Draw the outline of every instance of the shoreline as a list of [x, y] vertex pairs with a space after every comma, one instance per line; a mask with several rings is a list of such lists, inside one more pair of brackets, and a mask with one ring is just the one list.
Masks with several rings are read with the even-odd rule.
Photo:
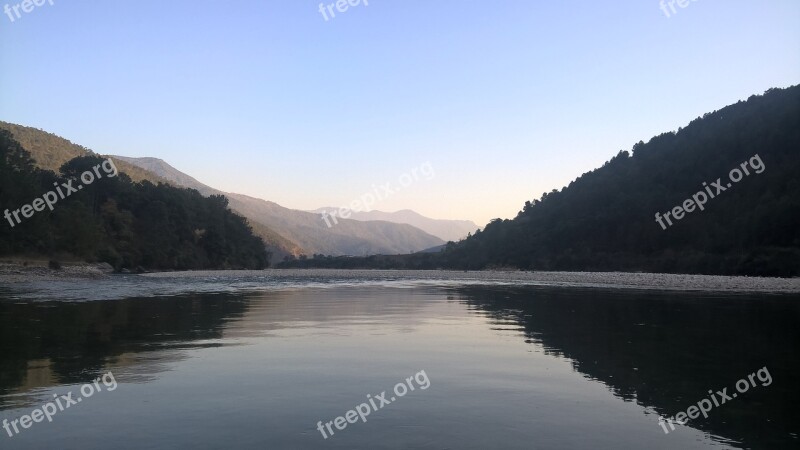
[[0, 284], [12, 284], [30, 281], [67, 280], [101, 279], [108, 278], [114, 272], [113, 267], [105, 263], [60, 262], [60, 269], [50, 268], [47, 260], [12, 260], [0, 260]]
[[800, 294], [800, 278], [784, 278], [712, 275], [617, 272], [564, 272], [492, 270], [473, 271], [420, 270], [338, 269], [275, 269], [253, 270], [206, 270], [150, 272], [141, 274], [116, 274], [110, 264], [73, 262], [61, 263], [61, 269], [52, 269], [45, 260], [0, 260], [0, 285], [11, 285], [29, 282], [99, 280], [109, 280], [117, 276], [137, 276], [159, 279], [248, 278], [265, 279], [279, 281], [321, 278], [330, 281], [421, 281], [425, 284], [483, 284], [499, 284], [525, 286], [546, 286], [572, 288], [629, 289], [671, 291], [692, 291], [732, 293]]
[[415, 280], [434, 284], [441, 282], [446, 285], [457, 284], [460, 280], [466, 284], [515, 284], [521, 286], [546, 286], [572, 288], [631, 289], [647, 290], [720, 292], [729, 293], [800, 294], [800, 278], [784, 278], [708, 275], [638, 273], [620, 272], [562, 272], [484, 271], [409, 270], [345, 269], [267, 269], [260, 270], [157, 272], [142, 274], [145, 278], [182, 278], [253, 277], [258, 278], [269, 277], [276, 280], [289, 279], [335, 278], [343, 280], [396, 281]]

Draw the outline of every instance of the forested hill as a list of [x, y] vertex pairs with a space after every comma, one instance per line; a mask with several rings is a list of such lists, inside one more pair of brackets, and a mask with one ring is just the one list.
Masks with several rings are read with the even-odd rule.
[[[63, 164], [77, 157], [95, 155], [90, 149], [74, 143], [64, 138], [40, 129], [0, 121], [0, 128], [9, 131], [14, 139], [28, 152], [33, 160], [34, 165], [40, 169], [52, 171], [58, 174]], [[252, 220], [247, 220], [255, 234], [265, 242], [268, 252], [272, 254], [272, 260], [278, 260], [285, 255], [303, 253], [295, 244], [290, 242], [265, 225]], [[210, 194], [201, 188], [174, 183], [152, 171], [130, 163], [125, 158], [112, 156], [117, 168], [131, 178], [133, 182], [138, 183], [146, 180], [155, 185], [162, 183], [179, 187], [195, 189], [205, 196], [223, 194], [219, 192]]]
[[[515, 219], [491, 222], [482, 232], [451, 248], [445, 257], [449, 265], [468, 268], [503, 266], [549, 270], [636, 270], [717, 274], [800, 275], [800, 94], [800, 86], [782, 90], [775, 89], [697, 119], [675, 133], [666, 133], [633, 146], [632, 153], [621, 152], [602, 167], [582, 176], [560, 191], [554, 191], [528, 203]], [[704, 189], [704, 181], [716, 197], [708, 199], [702, 211], [695, 208], [670, 226], [662, 219], [666, 229], [656, 221], [655, 213], [663, 215]], [[728, 174], [756, 155], [760, 157], [764, 167], [759, 174], [748, 164], [749, 174], [732, 184]], [[719, 177], [725, 192], [711, 186]]]
[[[800, 276], [800, 86], [773, 90], [694, 120], [683, 128], [634, 145], [631, 152], [621, 151], [602, 167], [580, 177], [561, 190], [544, 194], [540, 199], [527, 202], [514, 220], [493, 220], [484, 230], [460, 242], [450, 244], [439, 254], [332, 261], [306, 262], [331, 267], [384, 267], [477, 269], [503, 267], [539, 270], [639, 271], [682, 273]], [[697, 192], [707, 193], [703, 210], [689, 204], [684, 212], [672, 210], [696, 196], [699, 203], [704, 199]], [[729, 175], [736, 168], [743, 172], [732, 174], [740, 181], [732, 182]], [[712, 185], [720, 177], [720, 192]], [[663, 226], [655, 218], [659, 212]]]
[[[221, 196], [203, 197], [197, 191], [144, 181], [135, 184], [124, 172], [114, 173], [113, 166], [105, 159], [95, 155], [80, 156], [63, 163], [58, 172], [36, 168], [30, 155], [8, 130], [0, 129], [0, 214], [4, 215], [0, 224], [0, 255], [48, 256], [80, 259], [90, 262], [108, 262], [116, 268], [174, 269], [261, 268], [267, 266], [267, 255], [263, 241], [252, 233], [245, 220], [228, 210], [227, 199]], [[43, 204], [43, 198], [49, 191], [52, 210]], [[91, 184], [81, 183], [80, 178], [96, 178]]]

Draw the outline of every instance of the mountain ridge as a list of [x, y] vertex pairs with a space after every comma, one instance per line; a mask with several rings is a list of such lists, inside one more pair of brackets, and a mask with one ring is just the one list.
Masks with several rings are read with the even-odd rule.
[[371, 254], [399, 254], [419, 251], [443, 244], [443, 240], [410, 225], [381, 221], [363, 222], [347, 219], [340, 220], [338, 225], [328, 229], [320, 215], [284, 207], [274, 202], [242, 194], [221, 191], [211, 187], [176, 169], [161, 159], [152, 157], [140, 158], [113, 156], [113, 157], [151, 172], [181, 186], [194, 189], [204, 195], [224, 195], [229, 199], [231, 208], [253, 221], [269, 228], [296, 246], [290, 254], [284, 256], [295, 257], [302, 253], [307, 255], [318, 254], [337, 256], [363, 256]]
[[[800, 85], [783, 89], [775, 88], [701, 116], [675, 131], [666, 132], [633, 145], [630, 151], [621, 150], [603, 165], [576, 178], [565, 187], [544, 193], [539, 199], [527, 200], [515, 219], [494, 219], [481, 231], [457, 243], [449, 243], [442, 252], [382, 257], [313, 260], [282, 265], [286, 267], [483, 270], [501, 268], [550, 271], [611, 271], [792, 277], [800, 275], [800, 164]], [[671, 212], [674, 222], [660, 223]]]
[[[435, 219], [425, 216], [411, 209], [404, 209], [393, 212], [389, 212], [377, 210], [365, 211], [351, 211], [350, 219], [361, 221], [383, 221], [408, 224], [420, 229], [430, 234], [438, 237], [446, 242], [460, 240], [466, 237], [469, 233], [473, 233], [481, 227], [471, 221], [467, 220]], [[318, 214], [326, 212], [329, 214], [333, 211], [337, 211], [339, 208], [329, 207], [322, 207], [310, 212]]]
[[[120, 171], [129, 176], [134, 183], [149, 182], [155, 185], [164, 184], [196, 190], [204, 196], [223, 195], [228, 199], [230, 208], [243, 216], [257, 235], [262, 238], [272, 256], [271, 263], [317, 253], [338, 256], [342, 255], [397, 254], [417, 251], [443, 244], [444, 241], [412, 226], [387, 222], [363, 222], [344, 220], [334, 229], [328, 230], [319, 216], [311, 213], [286, 208], [274, 202], [234, 193], [228, 193], [215, 189], [176, 169], [162, 159], [155, 157], [135, 158], [113, 155], [105, 155], [114, 161]], [[101, 155], [87, 148], [44, 130], [6, 122], [0, 122], [0, 128], [9, 131], [14, 138], [30, 155], [37, 167], [57, 173], [62, 165], [76, 158]]]
[[[231, 210], [224, 196], [205, 197], [195, 190], [176, 187], [165, 183], [135, 182], [108, 159], [74, 146], [67, 149], [84, 153], [62, 164], [57, 172], [39, 167], [33, 157], [8, 129], [0, 127], [0, 208], [8, 222], [0, 226], [0, 255], [27, 258], [49, 258], [54, 269], [60, 268], [59, 260], [107, 263], [116, 270], [164, 270], [263, 269], [269, 265], [265, 243], [248, 225], [245, 219]], [[53, 136], [40, 136], [45, 140], [52, 142]], [[40, 162], [49, 160], [37, 154]], [[65, 187], [65, 192], [53, 186]], [[62, 148], [45, 146], [52, 150]]]

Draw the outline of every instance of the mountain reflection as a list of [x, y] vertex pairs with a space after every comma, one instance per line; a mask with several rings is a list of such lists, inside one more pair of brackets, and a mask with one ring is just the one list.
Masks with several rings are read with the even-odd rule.
[[349, 294], [345, 303], [338, 292], [305, 290], [268, 292], [188, 294], [174, 297], [138, 298], [76, 302], [0, 300], [0, 410], [34, 404], [36, 400], [27, 396], [37, 389], [66, 384], [83, 384], [107, 370], [125, 371], [124, 382], [143, 382], [168, 369], [169, 364], [184, 359], [191, 349], [225, 345], [238, 345], [249, 338], [259, 338], [295, 329], [318, 335], [321, 340], [336, 326], [371, 325], [388, 333], [399, 333], [422, 322], [425, 300], [409, 299], [404, 290], [383, 291], [363, 289]]
[[0, 301], [0, 409], [19, 406], [11, 404], [9, 394], [17, 394], [14, 402], [20, 402], [19, 396], [36, 389], [61, 384], [84, 383], [109, 367], [120, 368], [136, 365], [135, 377], [141, 379], [164, 370], [166, 363], [181, 359], [185, 348], [220, 344], [213, 341], [221, 338], [224, 326], [230, 321], [241, 317], [248, 308], [247, 297], [217, 294], [149, 299], [131, 299], [112, 301], [80, 302], [18, 302]]
[[[633, 401], [666, 417], [672, 416], [707, 397], [709, 389], [734, 391], [736, 381], [766, 366], [775, 381], [766, 388], [761, 385], [712, 410], [708, 417], [691, 420], [687, 425], [708, 433], [720, 441], [737, 442], [748, 448], [774, 448], [800, 444], [800, 415], [796, 407], [800, 402], [800, 392], [796, 387], [800, 359], [798, 349], [800, 342], [800, 304], [797, 297], [615, 291], [607, 290], [536, 288], [499, 290], [485, 287], [470, 287], [456, 290], [471, 307], [505, 324], [511, 319], [519, 323], [528, 342], [541, 345], [547, 352], [571, 359], [575, 371], [604, 384], [614, 395], [627, 401]], [[658, 427], [657, 416], [653, 415], [653, 427]]]
[[[733, 446], [751, 448], [798, 447], [800, 392], [795, 387], [799, 367], [800, 305], [797, 297], [783, 296], [646, 292], [567, 288], [475, 286], [458, 288], [388, 289], [384, 288], [310, 289], [229, 294], [198, 294], [169, 297], [80, 302], [0, 301], [0, 411], [36, 403], [37, 390], [59, 385], [85, 382], [110, 369], [124, 382], [148, 381], [188, 356], [191, 349], [234, 344], [262, 343], [274, 336], [284, 337], [275, 347], [253, 345], [239, 360], [273, 354], [277, 361], [302, 361], [317, 343], [351, 338], [356, 347], [329, 347], [331, 354], [341, 351], [352, 362], [353, 349], [391, 353], [429, 333], [457, 336], [466, 314], [482, 316], [475, 326], [489, 328], [505, 335], [512, 333], [558, 358], [567, 358], [576, 372], [607, 387], [617, 397], [669, 418], [708, 397], [708, 389], [732, 391], [736, 381], [767, 366], [774, 382], [767, 387], [759, 386], [710, 411], [708, 419], [694, 419], [687, 424]], [[293, 380], [295, 367], [275, 364], [271, 373], [267, 364], [257, 378], [273, 388], [288, 373]], [[456, 361], [471, 353], [455, 344], [437, 347], [436, 352], [451, 352]], [[653, 432], [660, 432], [656, 414], [652, 415]], [[291, 395], [307, 395], [306, 386]], [[332, 367], [339, 380], [348, 380]], [[397, 347], [385, 348], [390, 339]], [[479, 358], [466, 365], [484, 363]]]

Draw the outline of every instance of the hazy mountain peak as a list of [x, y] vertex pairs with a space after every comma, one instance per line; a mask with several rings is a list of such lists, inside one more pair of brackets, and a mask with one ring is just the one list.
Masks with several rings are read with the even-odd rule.
[[366, 223], [362, 221], [341, 219], [339, 225], [329, 228], [318, 214], [286, 208], [274, 202], [242, 194], [223, 192], [206, 185], [176, 169], [158, 158], [144, 158], [114, 157], [147, 170], [180, 186], [195, 189], [204, 195], [224, 195], [229, 199], [230, 207], [249, 219], [253, 223], [257, 223], [267, 227], [294, 244], [291, 253], [297, 255], [301, 253], [312, 254], [348, 255], [391, 254], [408, 253], [423, 250], [443, 243], [442, 239], [417, 227], [404, 223], [389, 221]]
[[[373, 221], [382, 221], [410, 225], [420, 229], [445, 241], [457, 241], [466, 237], [469, 233], [473, 233], [480, 227], [472, 221], [466, 220], [452, 220], [436, 219], [430, 218], [410, 209], [404, 209], [393, 212], [386, 212], [378, 210], [364, 211], [353, 211], [350, 218], [354, 220], [366, 222]], [[325, 212], [331, 212], [340, 209], [335, 207], [322, 207], [312, 212], [319, 214]]]

